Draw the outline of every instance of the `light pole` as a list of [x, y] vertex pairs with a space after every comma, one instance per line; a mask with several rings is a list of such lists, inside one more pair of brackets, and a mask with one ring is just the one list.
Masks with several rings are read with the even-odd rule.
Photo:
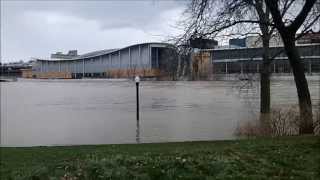
[[140, 80], [139, 76], [137, 76], [135, 77], [136, 89], [136, 119], [137, 123], [136, 136], [136, 142], [139, 143], [140, 143], [140, 137], [139, 133], [140, 135], [139, 120], [139, 84]]

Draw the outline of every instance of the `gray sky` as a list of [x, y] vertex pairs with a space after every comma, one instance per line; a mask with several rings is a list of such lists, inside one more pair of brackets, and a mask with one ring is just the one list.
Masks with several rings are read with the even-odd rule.
[[186, 1], [152, 0], [128, 1], [90, 1], [92, 0], [80, 1], [27, 1], [1, 1], [1, 50], [2, 62], [9, 62], [21, 60], [28, 60], [32, 57], [49, 57], [51, 53], [58, 51], [66, 52], [70, 49], [77, 49], [80, 54], [86, 53], [92, 51], [111, 48], [118, 48], [137, 43], [166, 40], [168, 36], [177, 34], [180, 32], [174, 27], [185, 7]]

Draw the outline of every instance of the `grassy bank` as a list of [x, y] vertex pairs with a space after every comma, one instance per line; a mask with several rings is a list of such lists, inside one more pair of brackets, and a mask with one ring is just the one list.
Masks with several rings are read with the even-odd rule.
[[1, 148], [1, 179], [62, 179], [76, 179], [109, 179], [320, 179], [320, 142], [319, 137], [307, 136], [298, 137], [291, 137], [227, 141], [197, 142], [172, 143], [117, 145], [78, 146], [64, 147], [43, 147], [21, 148]]

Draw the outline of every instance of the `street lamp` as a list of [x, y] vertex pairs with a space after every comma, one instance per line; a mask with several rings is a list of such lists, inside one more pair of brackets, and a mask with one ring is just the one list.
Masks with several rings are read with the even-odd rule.
[[139, 120], [139, 84], [140, 80], [139, 76], [137, 76], [135, 77], [136, 89], [136, 119], [137, 123], [136, 136], [136, 142], [139, 143], [140, 141], [140, 137], [139, 133], [140, 135]]
[[137, 109], [136, 113], [137, 121], [139, 121], [139, 86], [140, 80], [139, 76], [137, 76], [135, 77], [136, 89], [136, 105], [137, 103], [136, 107]]

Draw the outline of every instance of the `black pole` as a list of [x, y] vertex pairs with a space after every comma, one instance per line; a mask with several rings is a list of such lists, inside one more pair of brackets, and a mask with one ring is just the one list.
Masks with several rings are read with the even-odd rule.
[[139, 143], [140, 143], [140, 129], [139, 125], [140, 127], [139, 122], [139, 82], [136, 82], [136, 104], [137, 102], [136, 107], [136, 121], [137, 125], [136, 130], [136, 142]]
[[136, 117], [138, 122], [139, 120], [139, 82], [136, 82], [136, 104], [137, 102], [136, 106], [137, 110], [136, 108]]

